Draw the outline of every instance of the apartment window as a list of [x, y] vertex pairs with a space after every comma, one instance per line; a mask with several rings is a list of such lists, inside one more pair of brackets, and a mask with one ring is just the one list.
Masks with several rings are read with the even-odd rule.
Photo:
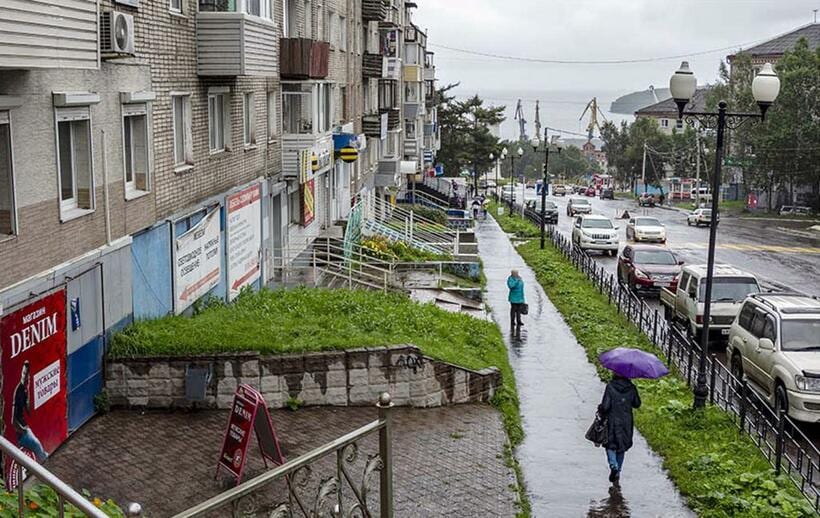
[[283, 119], [283, 131], [288, 134], [312, 134], [314, 126], [313, 123], [313, 97], [310, 84], [294, 83], [287, 83], [282, 85]]
[[342, 121], [349, 121], [349, 107], [348, 88], [345, 86], [340, 86], [341, 110], [342, 108], [341, 117]]
[[[336, 47], [336, 29], [335, 25], [337, 16], [332, 12], [328, 10], [329, 11], [325, 11], [325, 18], [324, 25], [325, 29], [324, 40], [330, 43], [331, 46]], [[320, 34], [320, 38], [322, 37]]]
[[319, 131], [324, 133], [330, 131], [332, 127], [332, 85], [323, 83], [317, 85], [315, 91], [317, 98], [318, 113], [319, 117], [318, 124]]
[[309, 1], [305, 1], [304, 6], [305, 32], [304, 33], [306, 38], [313, 39], [313, 30], [312, 23], [313, 19], [312, 12], [312, 3]]
[[243, 97], [243, 142], [245, 146], [250, 146], [254, 144], [256, 140], [255, 135], [255, 121], [254, 98], [254, 94], [251, 92], [246, 92]]
[[150, 141], [149, 136], [148, 109], [145, 103], [123, 105], [123, 133], [125, 184], [126, 196], [148, 191], [150, 167], [149, 162], [149, 149]]
[[300, 33], [297, 23], [298, 19], [297, 12], [297, 0], [283, 0], [282, 8], [283, 10], [283, 37], [289, 38], [292, 37], [298, 37]]
[[405, 82], [405, 103], [419, 103], [421, 94], [421, 83], [411, 82]]
[[416, 120], [405, 120], [405, 139], [414, 140], [416, 139]]
[[277, 138], [278, 132], [276, 114], [276, 92], [267, 92], [267, 131], [269, 140], [273, 140]]
[[172, 95], [174, 142], [174, 163], [176, 168], [188, 166], [193, 164], [192, 138], [190, 100], [190, 95], [186, 94]]
[[8, 111], [0, 111], [0, 235], [11, 235], [16, 233], [16, 213], [14, 199], [14, 185], [10, 117]]
[[676, 122], [676, 128], [680, 130], [680, 129], [684, 129], [683, 128], [684, 123], [682, 119], [677, 119]]
[[170, 1], [169, 5], [169, 9], [173, 12], [180, 13], [182, 13], [182, 0], [168, 0]]
[[56, 108], [57, 128], [57, 143], [60, 196], [60, 205], [63, 212], [70, 211], [74, 209], [92, 210], [94, 206], [93, 193], [93, 175], [90, 110], [88, 106]]
[[662, 128], [668, 128], [669, 124], [669, 120], [667, 119], [661, 119], [661, 124], [660, 124]]
[[208, 117], [209, 139], [209, 150], [213, 153], [226, 150], [226, 140], [225, 93], [213, 93], [208, 95]]
[[347, 22], [345, 17], [341, 16], [337, 19], [339, 20], [338, 41], [338, 48], [342, 51], [347, 51]]

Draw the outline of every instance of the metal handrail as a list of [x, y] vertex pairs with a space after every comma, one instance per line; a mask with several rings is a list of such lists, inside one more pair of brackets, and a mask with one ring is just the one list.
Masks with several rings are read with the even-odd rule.
[[[93, 518], [108, 518], [108, 516], [83, 496], [37, 462], [30, 458], [4, 437], [0, 436], [0, 450], [17, 464], [17, 472], [18, 516], [25, 516], [25, 493], [23, 479], [23, 473], [24, 469], [42, 483], [54, 490], [58, 494], [59, 516], [63, 516], [65, 512], [65, 502], [70, 503], [87, 516]], [[137, 506], [131, 506], [128, 516], [138, 516], [141, 512]]]

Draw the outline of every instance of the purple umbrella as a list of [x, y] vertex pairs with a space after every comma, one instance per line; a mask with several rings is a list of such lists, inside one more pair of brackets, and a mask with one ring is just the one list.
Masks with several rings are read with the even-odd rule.
[[614, 372], [614, 373], [629, 379], [638, 378], [655, 379], [667, 375], [669, 372], [668, 368], [654, 355], [638, 349], [619, 347], [601, 354], [599, 358], [603, 366]]

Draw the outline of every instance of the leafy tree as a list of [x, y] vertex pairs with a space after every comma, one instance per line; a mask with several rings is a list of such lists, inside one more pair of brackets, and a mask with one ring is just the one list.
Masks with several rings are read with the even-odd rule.
[[[516, 179], [523, 174], [527, 180], [538, 180], [542, 178], [545, 155], [543, 147], [537, 151], [533, 150], [531, 143], [527, 142], [504, 141], [499, 144], [500, 149], [506, 147], [508, 151], [508, 156], [501, 166], [501, 176], [505, 179], [509, 178], [511, 173], [511, 162], [509, 155], [514, 153], [515, 175]], [[549, 160], [549, 170], [551, 178], [567, 180], [580, 178], [590, 173], [598, 173], [602, 171], [598, 163], [585, 157], [582, 150], [576, 146], [562, 146], [561, 153], [551, 152]], [[519, 147], [524, 151], [522, 157], [518, 158], [517, 151]]]
[[[634, 123], [630, 124], [623, 122], [619, 128], [609, 121], [602, 128], [601, 135], [608, 160], [617, 182], [623, 184], [628, 184], [633, 188], [640, 179], [643, 171], [644, 145], [660, 152], [666, 152], [672, 148], [668, 136], [661, 132], [658, 122], [653, 118], [638, 118]], [[647, 162], [647, 183], [656, 184], [660, 181], [661, 174], [650, 175], [652, 163]], [[663, 171], [667, 162], [659, 159], [654, 164], [658, 171]]]

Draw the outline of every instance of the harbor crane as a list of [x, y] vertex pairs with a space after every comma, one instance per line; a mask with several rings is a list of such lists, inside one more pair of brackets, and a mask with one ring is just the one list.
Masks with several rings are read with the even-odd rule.
[[517, 105], [514, 119], [518, 121], [519, 125], [519, 141], [527, 141], [528, 139], [526, 132], [526, 121], [524, 118], [521, 99], [518, 99]]
[[593, 97], [591, 101], [587, 105], [579, 120], [580, 122], [589, 111], [590, 119], [587, 129], [587, 133], [588, 141], [591, 141], [594, 135], [594, 131], [597, 127], [599, 133], [601, 128], [598, 119], [599, 114], [604, 121], [607, 120], [598, 105], [597, 98]]

